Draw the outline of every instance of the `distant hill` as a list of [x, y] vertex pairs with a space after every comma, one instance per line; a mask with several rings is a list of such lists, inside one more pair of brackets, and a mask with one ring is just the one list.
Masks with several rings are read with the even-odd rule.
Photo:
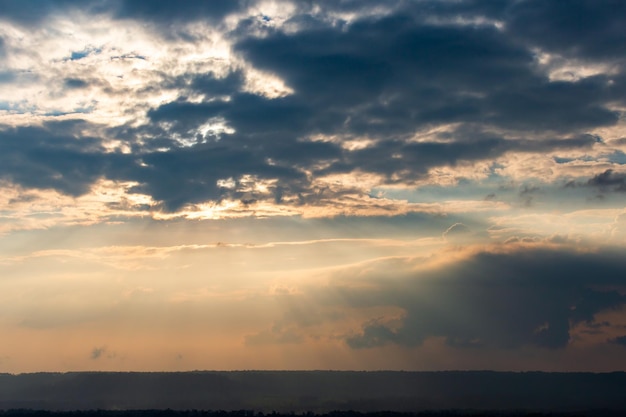
[[517, 373], [495, 372], [357, 372], [329, 371], [204, 371], [173, 373], [120, 373], [103, 372], [8, 374], [0, 374], [0, 409], [79, 410], [138, 410], [142, 409], [203, 410], [253, 410], [257, 412], [303, 412], [324, 413], [333, 410], [352, 410], [363, 412], [390, 410], [401, 412], [414, 412], [424, 410], [511, 410], [553, 412], [589, 410], [610, 410], [626, 412], [626, 373], [549, 373], [535, 372]]

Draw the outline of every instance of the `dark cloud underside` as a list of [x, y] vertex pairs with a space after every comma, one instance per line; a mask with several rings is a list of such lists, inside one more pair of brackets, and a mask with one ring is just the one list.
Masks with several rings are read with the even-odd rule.
[[[347, 342], [352, 348], [367, 348], [393, 343], [404, 345], [419, 345], [428, 337], [443, 337], [449, 345], [460, 347], [493, 346], [503, 348], [517, 348], [528, 344], [548, 348], [564, 348], [570, 340], [572, 325], [583, 322], [593, 324], [596, 314], [603, 311], [622, 308], [626, 303], [626, 264], [619, 253], [576, 253], [564, 250], [552, 250], [543, 248], [505, 253], [479, 253], [464, 261], [433, 271], [425, 271], [406, 274], [399, 282], [395, 277], [379, 277], [381, 286], [375, 289], [377, 296], [365, 291], [343, 289], [355, 306], [390, 305], [402, 308], [406, 314], [400, 326], [391, 326], [384, 319], [364, 324], [362, 333], [348, 337]], [[395, 284], [387, 285], [391, 279]]]
[[[300, 29], [289, 33], [270, 28], [259, 29], [247, 20], [226, 36], [234, 43], [234, 52], [251, 66], [282, 78], [294, 93], [275, 99], [245, 92], [245, 74], [238, 68], [221, 77], [208, 73], [164, 77], [152, 88], [179, 89], [179, 98], [147, 110], [148, 124], [111, 127], [110, 132], [133, 148], [133, 157], [103, 152], [96, 139], [68, 135], [57, 127], [7, 129], [1, 130], [3, 163], [0, 175], [27, 188], [52, 188], [75, 196], [87, 192], [94, 181], [104, 178], [139, 182], [135, 190], [148, 194], [169, 210], [178, 210], [186, 204], [229, 197], [280, 201], [315, 194], [314, 183], [321, 176], [342, 173], [372, 173], [381, 176], [381, 184], [397, 183], [411, 185], [434, 168], [499, 158], [509, 152], [547, 152], [560, 149], [590, 148], [595, 143], [587, 133], [595, 128], [615, 125], [621, 117], [614, 104], [624, 102], [626, 81], [621, 65], [613, 76], [604, 74], [568, 81], [551, 79], [539, 69], [536, 48], [582, 59], [617, 62], [623, 56], [622, 2], [485, 2], [429, 2], [388, 4], [388, 13], [369, 14], [354, 21], [329, 24], [332, 12], [381, 8], [378, 2], [330, 2], [317, 14], [310, 3], [302, 3], [290, 21]], [[81, 11], [158, 24], [165, 39], [174, 34], [187, 42], [196, 36], [185, 32], [184, 22], [214, 22], [247, 7], [244, 3], [227, 1], [195, 2], [173, 5], [169, 2], [117, 2], [81, 4]], [[73, 1], [17, 3], [3, 0], [0, 5], [6, 19], [29, 25], [61, 9], [66, 12], [78, 6]], [[218, 187], [217, 180], [231, 178], [236, 182], [246, 175], [277, 184], [265, 195], [246, 196]], [[349, 150], [338, 142], [311, 142], [317, 134], [354, 140], [364, 137], [374, 140], [367, 148]], [[75, 94], [92, 83], [81, 77], [66, 77], [61, 87]], [[233, 132], [219, 134], [201, 133], [201, 127], [212, 120], [222, 120]], [[418, 131], [452, 124], [427, 142], [408, 141]], [[458, 23], [481, 18], [483, 23]]]

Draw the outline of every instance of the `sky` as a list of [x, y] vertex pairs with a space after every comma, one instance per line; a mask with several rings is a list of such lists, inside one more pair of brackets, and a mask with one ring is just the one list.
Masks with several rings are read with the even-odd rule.
[[259, 1], [0, 0], [0, 372], [112, 370], [160, 371], [261, 369], [626, 371], [626, 7], [622, 0], [519, 0]]

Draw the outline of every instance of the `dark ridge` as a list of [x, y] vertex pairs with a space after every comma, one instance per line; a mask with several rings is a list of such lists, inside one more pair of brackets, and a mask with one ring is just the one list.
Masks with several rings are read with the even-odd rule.
[[291, 412], [279, 413], [274, 411], [270, 413], [256, 412], [252, 410], [234, 410], [230, 411], [218, 410], [97, 410], [67, 411], [55, 411], [19, 409], [13, 410], [0, 411], [0, 416], [5, 417], [284, 417], [427, 417], [478, 417], [482, 416], [489, 417], [584, 417], [588, 416], [599, 417], [623, 417], [621, 412], [605, 410], [594, 410], [582, 412], [525, 412], [501, 410], [497, 411], [453, 410], [446, 410], [411, 412], [379, 411], [375, 412], [335, 411], [319, 414], [310, 412], [300, 413]]
[[105, 410], [134, 410], [139, 414], [164, 410], [159, 415], [163, 417], [173, 410], [253, 410], [257, 413], [315, 413], [326, 416], [331, 412], [370, 413], [388, 409], [384, 415], [430, 411], [442, 414], [446, 410], [473, 410], [499, 415], [506, 409], [522, 413], [582, 413], [591, 410], [626, 413], [626, 372], [608, 373], [476, 372], [401, 372], [277, 371], [200, 371], [175, 373], [101, 372], [10, 374], [0, 374], [0, 410], [36, 410], [85, 412], [106, 414]]

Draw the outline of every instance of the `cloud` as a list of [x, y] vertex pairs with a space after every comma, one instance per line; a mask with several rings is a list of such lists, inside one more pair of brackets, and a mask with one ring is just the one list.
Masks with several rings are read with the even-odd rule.
[[29, 0], [22, 2], [16, 2], [9, 0], [0, 0], [0, 19], [18, 23], [26, 26], [39, 24], [44, 19], [53, 14], [58, 14], [78, 8], [92, 13], [98, 12], [100, 0], [88, 0], [84, 1], [76, 0], [62, 0], [53, 2], [49, 2], [44, 0]]
[[570, 343], [571, 329], [577, 323], [594, 323], [596, 315], [603, 311], [622, 308], [626, 303], [623, 291], [626, 286], [626, 264], [616, 251], [578, 253], [571, 250], [521, 246], [506, 252], [477, 252], [463, 259], [432, 268], [416, 268], [412, 271], [389, 269], [389, 273], [371, 277], [375, 284], [372, 289], [342, 288], [342, 292], [354, 307], [395, 306], [405, 311], [400, 323], [388, 324], [385, 317], [363, 324], [361, 332], [347, 336], [346, 341], [352, 348], [365, 348], [394, 344], [413, 346], [422, 344], [429, 337], [443, 337], [448, 345], [456, 347], [478, 347], [483, 346], [510, 349], [526, 346], [534, 346], [552, 349], [563, 349]]
[[209, 2], [199, 1], [190, 1], [180, 5], [174, 6], [169, 1], [163, 0], [156, 0], [149, 3], [136, 2], [131, 0], [122, 0], [117, 2], [116, 17], [122, 19], [127, 18], [131, 18], [143, 21], [153, 21], [156, 23], [176, 21], [188, 22], [206, 19], [210, 19], [214, 20], [222, 18], [228, 14], [238, 10], [241, 2], [237, 0], [214, 0]]
[[383, 323], [374, 320], [364, 324], [363, 329], [361, 334], [349, 337], [346, 339], [346, 343], [353, 349], [359, 349], [379, 347], [391, 343], [402, 343], [402, 336], [397, 329], [394, 329]]
[[52, 3], [44, 0], [29, 0], [18, 3], [8, 0], [1, 0], [0, 5], [0, 14], [3, 18], [26, 26], [39, 24], [45, 19], [49, 17], [79, 10], [90, 14], [112, 14], [117, 20], [134, 19], [159, 23], [172, 20], [184, 22], [210, 18], [218, 19], [241, 8], [240, 2], [236, 0], [217, 0], [209, 2], [191, 1], [177, 7], [173, 7], [170, 2], [157, 0], [147, 4], [140, 4], [133, 1], [121, 0], [116, 0], [105, 2], [94, 0], [79, 1], [75, 0], [60, 0]]
[[[575, 47], [558, 39], [570, 36], [577, 11], [563, 10], [564, 21], [548, 26], [553, 7], [534, 2], [462, 3], [427, 1], [427, 14], [423, 4], [396, 2], [326, 2], [323, 8], [303, 1], [284, 8], [280, 19], [272, 17], [265, 2], [188, 2], [181, 6], [159, 1], [142, 4], [120, 0], [106, 3], [47, 2], [0, 2], [4, 18], [9, 24], [51, 27], [73, 13], [86, 21], [79, 27], [68, 24], [74, 39], [63, 48], [37, 52], [35, 45], [44, 41], [40, 32], [2, 32], [0, 49], [8, 58], [0, 76], [12, 89], [0, 109], [41, 119], [1, 128], [0, 178], [26, 189], [52, 189], [73, 197], [88, 194], [100, 180], [136, 183], [127, 193], [149, 196], [160, 211], [179, 212], [197, 204], [234, 201], [250, 212], [264, 204], [284, 206], [341, 205], [377, 186], [417, 187], [431, 180], [435, 170], [466, 168], [459, 178], [478, 164], [486, 164], [485, 178], [510, 175], [517, 163], [514, 155], [563, 153], [561, 161], [577, 151], [590, 153], [591, 162], [599, 158], [600, 137], [592, 131], [617, 125], [626, 80], [619, 65], [570, 79], [555, 79], [535, 48], [545, 48], [541, 53], [570, 55], [602, 63], [619, 52], [610, 48], [594, 54], [588, 46], [598, 41], [616, 41], [621, 35], [608, 29], [593, 33], [585, 28]], [[607, 6], [578, 1], [572, 9], [588, 11], [593, 24], [606, 18], [618, 25], [620, 18], [611, 15]], [[98, 25], [127, 25], [132, 36], [110, 39], [98, 37]], [[281, 83], [280, 95], [251, 86]], [[359, 202], [374, 207], [377, 199]], [[506, 159], [511, 166], [495, 169]], [[368, 185], [356, 179], [368, 175]], [[45, 86], [48, 95], [36, 94]], [[41, 6], [29, 16], [34, 4]]]
[[452, 239], [461, 238], [471, 233], [471, 229], [467, 226], [462, 223], [455, 223], [445, 230], [442, 235], [444, 239]]
[[246, 336], [245, 341], [246, 345], [252, 346], [256, 346], [270, 344], [298, 344], [303, 342], [303, 337], [298, 333], [296, 329], [290, 328], [283, 328], [283, 326], [275, 325], [270, 329], [264, 330], [258, 333]]
[[65, 86], [70, 89], [79, 89], [88, 86], [88, 83], [84, 80], [76, 78], [66, 78], [64, 82]]
[[[342, 31], [329, 27], [294, 34], [272, 33], [261, 38], [249, 38], [239, 41], [235, 47], [256, 66], [279, 75], [307, 102], [320, 105], [318, 117], [325, 116], [316, 126], [323, 126], [335, 120], [341, 124], [350, 115], [349, 128], [357, 133], [403, 133], [423, 124], [478, 121], [502, 127], [525, 130], [541, 128], [561, 131], [616, 123], [618, 115], [602, 106], [605, 88], [603, 79], [587, 79], [580, 82], [550, 82], [547, 78], [536, 73], [533, 54], [493, 26], [434, 25], [421, 22], [406, 14], [398, 14], [377, 19], [366, 19], [353, 23]], [[352, 111], [357, 105], [361, 112]]]
[[101, 347], [97, 347], [93, 348], [93, 349], [90, 356], [91, 360], [97, 361], [103, 358], [109, 359], [113, 359], [117, 357], [116, 353], [111, 351], [107, 348], [103, 346]]
[[621, 336], [613, 338], [608, 340], [609, 343], [615, 344], [626, 347], [626, 334], [625, 336]]
[[595, 176], [588, 181], [587, 185], [600, 188], [601, 190], [605, 190], [610, 189], [617, 192], [626, 192], [626, 174], [622, 173], [617, 173], [612, 170], [613, 169], [609, 169]]
[[106, 353], [107, 349], [104, 347], [97, 347], [93, 349], [91, 353], [91, 359], [96, 360], [102, 357], [102, 355]]
[[626, 24], [626, 5], [618, 0], [604, 1], [600, 3], [589, 0], [575, 0], [567, 3], [551, 2], [544, 2], [540, 0], [531, 0], [513, 3], [508, 15], [507, 31], [534, 45], [545, 49], [551, 52], [589, 60], [600, 59], [623, 61], [624, 53], [622, 46], [626, 41], [626, 35], [619, 28]]
[[105, 174], [105, 168], [112, 155], [104, 156], [104, 149], [99, 138], [78, 135], [73, 131], [83, 123], [78, 120], [55, 123], [50, 123], [45, 127], [31, 127], [5, 128], [0, 131], [2, 139], [0, 143], [0, 177], [27, 188], [52, 189], [74, 196], [85, 194], [96, 181]]
[[[612, 168], [610, 168], [603, 171], [588, 178], [585, 182], [574, 180], [567, 181], [563, 188], [571, 190], [574, 189], [584, 189], [593, 190], [596, 194], [595, 198], [599, 199], [603, 199], [614, 193], [620, 194], [621, 193], [626, 192], [626, 174], [618, 171]], [[622, 169], [619, 165], [615, 168]]]
[[[234, 50], [255, 67], [278, 76], [293, 90], [293, 94], [275, 100], [240, 92], [240, 77], [229, 76], [222, 80], [227, 84], [232, 83], [230, 99], [196, 103], [181, 100], [161, 105], [147, 113], [153, 122], [170, 124], [169, 133], [187, 134], [211, 118], [221, 117], [235, 131], [219, 143], [220, 161], [231, 167], [230, 160], [237, 160], [239, 174], [246, 173], [269, 179], [277, 179], [281, 190], [274, 198], [281, 202], [280, 195], [300, 193], [311, 186], [310, 178], [361, 171], [382, 175], [383, 183], [402, 183], [425, 177], [430, 168], [494, 158], [508, 152], [533, 152], [593, 145], [592, 138], [574, 134], [581, 129], [616, 124], [617, 114], [604, 106], [606, 84], [602, 79], [586, 79], [579, 82], [553, 82], [537, 74], [531, 52], [508, 39], [503, 32], [488, 26], [473, 27], [425, 24], [406, 15], [398, 14], [381, 18], [355, 21], [343, 30], [324, 25], [287, 34], [280, 31], [269, 31], [264, 37], [252, 37], [240, 32]], [[206, 186], [177, 189], [178, 196], [170, 196], [161, 179], [145, 185], [148, 192], [174, 209], [197, 198], [218, 198], [210, 180]], [[507, 140], [500, 134], [475, 133], [471, 137], [463, 127], [477, 123], [496, 128], [526, 131], [541, 129], [570, 134], [569, 138], [522, 140]], [[461, 123], [461, 127], [444, 142], [407, 142], [405, 138], [424, 126], [440, 123]], [[350, 151], [330, 142], [309, 142], [308, 137], [338, 134], [351, 136], [366, 135], [380, 139], [372, 146]], [[155, 165], [165, 168], [179, 164], [164, 154]], [[207, 80], [209, 88], [227, 93], [218, 80]], [[215, 163], [209, 163], [225, 177], [237, 177], [238, 172], [226, 172]], [[187, 161], [194, 164], [185, 153], [171, 150]], [[287, 179], [295, 176], [308, 180], [295, 182]], [[204, 177], [217, 180], [218, 172], [207, 176], [205, 171]], [[198, 143], [192, 150], [202, 151]], [[238, 149], [231, 155], [226, 149]]]

